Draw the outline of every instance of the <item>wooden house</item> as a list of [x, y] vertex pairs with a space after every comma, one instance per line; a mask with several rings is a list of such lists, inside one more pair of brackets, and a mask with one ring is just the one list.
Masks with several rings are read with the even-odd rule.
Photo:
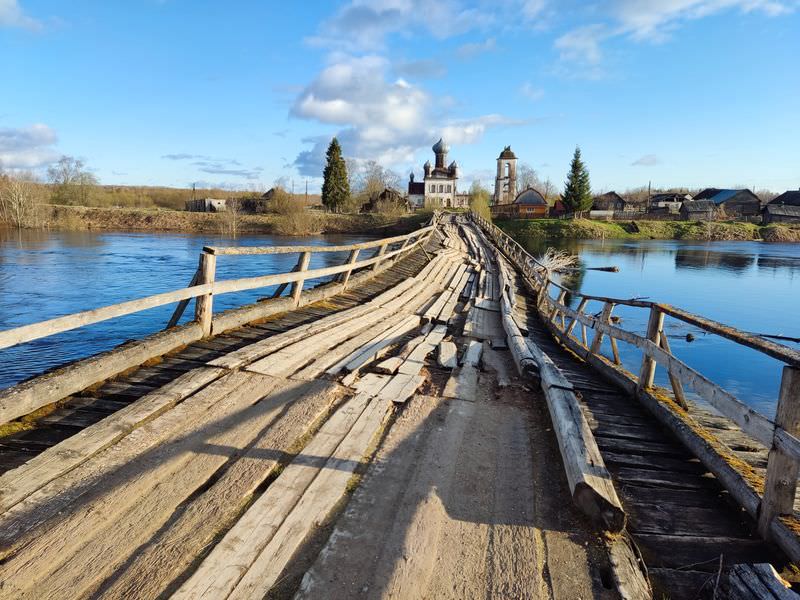
[[491, 208], [492, 217], [504, 219], [521, 219], [544, 218], [548, 215], [549, 206], [543, 196], [537, 191], [532, 188], [528, 188], [517, 195], [513, 203], [507, 204], [493, 205]]
[[683, 202], [680, 208], [680, 212], [681, 220], [688, 221], [709, 221], [714, 220], [716, 213], [716, 206], [711, 200], [695, 200]]
[[593, 211], [599, 211], [622, 212], [626, 210], [627, 204], [626, 200], [617, 193], [612, 191], [594, 197], [591, 209]]
[[761, 203], [759, 198], [749, 189], [729, 189], [707, 188], [694, 197], [695, 200], [709, 200], [714, 203], [718, 212], [732, 218], [757, 216], [761, 210]]
[[800, 190], [791, 190], [783, 193], [778, 196], [768, 203], [770, 205], [779, 205], [800, 206]]
[[185, 210], [193, 212], [225, 212], [227, 203], [226, 199], [203, 198], [205, 199], [186, 200], [185, 205]]
[[762, 215], [762, 222], [765, 224], [780, 223], [800, 223], [800, 205], [778, 204], [770, 203], [763, 208]]

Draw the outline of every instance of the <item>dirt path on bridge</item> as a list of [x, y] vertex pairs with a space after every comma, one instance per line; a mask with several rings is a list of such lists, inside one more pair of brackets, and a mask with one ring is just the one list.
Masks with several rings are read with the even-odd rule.
[[544, 400], [517, 381], [509, 387], [498, 388], [493, 373], [482, 373], [475, 401], [452, 400], [420, 395], [408, 402], [396, 420], [326, 544], [303, 579], [296, 598], [570, 598], [616, 598], [616, 593], [604, 587], [602, 570], [608, 562], [602, 541], [573, 507]]

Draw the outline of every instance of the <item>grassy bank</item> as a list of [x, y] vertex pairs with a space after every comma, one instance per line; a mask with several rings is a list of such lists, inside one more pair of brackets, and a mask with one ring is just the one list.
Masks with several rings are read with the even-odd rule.
[[150, 231], [197, 233], [230, 234], [234, 228], [238, 234], [254, 234], [309, 235], [327, 233], [373, 233], [377, 235], [403, 233], [414, 230], [430, 218], [430, 213], [419, 213], [399, 217], [368, 214], [340, 215], [314, 211], [305, 211], [299, 215], [240, 215], [233, 224], [230, 216], [224, 213], [201, 213], [152, 208], [107, 208], [49, 205], [45, 207], [44, 225], [49, 229], [88, 230]]
[[616, 222], [604, 222], [581, 219], [569, 220], [547, 219], [529, 220], [499, 220], [495, 223], [509, 235], [543, 239], [666, 239], [711, 241], [734, 240], [759, 240], [777, 242], [800, 242], [800, 225], [774, 225], [764, 226], [748, 223], [726, 222], [644, 221]]

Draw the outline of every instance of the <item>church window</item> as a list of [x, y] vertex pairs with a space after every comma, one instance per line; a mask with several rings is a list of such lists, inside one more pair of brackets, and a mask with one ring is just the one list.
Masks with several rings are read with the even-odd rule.
[[430, 187], [430, 192], [434, 192], [436, 191], [436, 187], [435, 184], [431, 184]]
[[451, 188], [452, 189], [450, 184], [448, 184], [446, 190], [447, 192], [451, 192]]
[[444, 186], [443, 184], [439, 184], [439, 192], [442, 193], [444, 192]]

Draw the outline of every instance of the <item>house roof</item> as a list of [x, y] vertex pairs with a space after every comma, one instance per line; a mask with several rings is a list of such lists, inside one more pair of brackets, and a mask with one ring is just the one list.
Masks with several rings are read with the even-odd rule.
[[771, 203], [764, 207], [764, 212], [770, 215], [779, 216], [788, 216], [800, 218], [800, 206], [789, 205], [773, 204]]
[[711, 210], [715, 208], [714, 202], [709, 200], [696, 200], [692, 201], [687, 201], [682, 204], [682, 208], [689, 212], [703, 212]]
[[654, 194], [650, 197], [651, 202], [683, 202], [689, 200], [691, 200], [691, 196], [688, 196], [688, 194], [683, 194], [677, 193], [671, 192], [673, 193], [660, 193]]
[[510, 146], [506, 146], [500, 154], [498, 159], [515, 159], [517, 158], [511, 149]]
[[791, 190], [783, 193], [778, 196], [771, 201], [770, 201], [768, 205], [783, 205], [800, 206], [800, 190]]
[[749, 194], [756, 198], [755, 194], [748, 189], [726, 189], [708, 188], [699, 193], [694, 199], [697, 200], [712, 200], [717, 206], [731, 199], [741, 193]]
[[514, 200], [514, 204], [531, 205], [542, 205], [547, 206], [547, 203], [542, 195], [537, 191], [531, 188], [528, 188], [517, 195], [516, 199]]

